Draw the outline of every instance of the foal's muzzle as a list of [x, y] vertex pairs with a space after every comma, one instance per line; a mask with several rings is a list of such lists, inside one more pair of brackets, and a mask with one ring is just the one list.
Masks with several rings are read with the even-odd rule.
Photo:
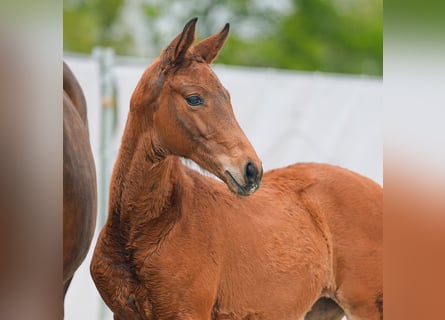
[[260, 186], [263, 173], [263, 169], [256, 166], [252, 161], [248, 161], [244, 167], [243, 177], [244, 183], [242, 183], [236, 179], [236, 175], [226, 169], [226, 173], [230, 180], [232, 186], [234, 186], [236, 190], [235, 190], [237, 194], [241, 195], [246, 196], [250, 195], [257, 191]]

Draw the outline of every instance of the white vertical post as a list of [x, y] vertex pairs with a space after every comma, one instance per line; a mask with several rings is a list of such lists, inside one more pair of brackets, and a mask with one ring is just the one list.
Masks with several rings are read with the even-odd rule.
[[[113, 161], [113, 151], [112, 147], [113, 137], [116, 122], [117, 108], [115, 96], [116, 92], [114, 84], [113, 73], [115, 56], [113, 48], [106, 48], [96, 47], [93, 51], [93, 56], [97, 61], [99, 65], [100, 92], [101, 100], [100, 146], [100, 170], [99, 177], [100, 181], [99, 200], [98, 229], [101, 230], [104, 224], [108, 214], [108, 209], [109, 187]], [[110, 311], [101, 300], [98, 320], [111, 319]]]
[[98, 225], [100, 230], [106, 220], [108, 205], [108, 191], [112, 167], [112, 160], [111, 158], [113, 153], [112, 146], [113, 137], [116, 120], [116, 112], [115, 89], [113, 76], [114, 58], [114, 50], [111, 48], [106, 48], [96, 47], [92, 53], [98, 62], [100, 75], [99, 76], [100, 81], [101, 109], [100, 140], [100, 185], [99, 218]]

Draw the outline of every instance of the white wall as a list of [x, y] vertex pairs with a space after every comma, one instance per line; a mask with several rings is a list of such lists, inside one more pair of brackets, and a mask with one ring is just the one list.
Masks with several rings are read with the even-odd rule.
[[[382, 185], [383, 181], [382, 160], [382, 81], [378, 79], [363, 77], [282, 71], [270, 69], [257, 69], [217, 65], [213, 68], [223, 84], [231, 94], [234, 111], [241, 126], [251, 141], [263, 163], [265, 170], [287, 165], [296, 162], [327, 162], [348, 168], [371, 178]], [[93, 59], [70, 56], [65, 56], [65, 60], [79, 80], [87, 99], [91, 141], [99, 174], [100, 122], [100, 103], [98, 66]], [[89, 256], [75, 275], [65, 301], [65, 320], [93, 320], [100, 319], [101, 306], [100, 299], [89, 274], [90, 251]], [[118, 149], [128, 110], [129, 98], [146, 65], [138, 63], [132, 64], [116, 64], [114, 75], [118, 91], [118, 129], [114, 140], [114, 155]], [[103, 319], [113, 319], [108, 312]]]

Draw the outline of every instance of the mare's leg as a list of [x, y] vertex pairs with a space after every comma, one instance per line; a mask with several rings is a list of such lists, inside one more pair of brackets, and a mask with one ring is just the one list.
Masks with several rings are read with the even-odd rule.
[[308, 312], [304, 318], [304, 320], [341, 320], [344, 315], [344, 311], [340, 308], [336, 302], [331, 299], [327, 298], [320, 298], [313, 306], [310, 312]]
[[[63, 303], [65, 298], [65, 297], [70, 284], [72, 280], [73, 276], [72, 276], [66, 280], [63, 284], [64, 288], [63, 299]], [[64, 317], [64, 304], [62, 304], [61, 313], [62, 311], [62, 320]]]
[[72, 280], [73, 276], [72, 276], [64, 282], [64, 297], [65, 297], [70, 284]]

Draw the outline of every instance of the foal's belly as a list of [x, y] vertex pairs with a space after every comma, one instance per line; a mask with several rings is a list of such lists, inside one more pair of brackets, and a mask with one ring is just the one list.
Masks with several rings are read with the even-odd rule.
[[313, 274], [309, 271], [305, 278], [302, 277], [298, 279], [296, 274], [288, 277], [277, 275], [271, 275], [270, 277], [254, 283], [240, 281], [239, 286], [232, 284], [232, 290], [226, 293], [222, 293], [218, 296], [215, 311], [216, 316], [212, 319], [223, 320], [294, 320], [303, 318], [320, 295], [322, 288], [318, 282], [313, 280]]
[[319, 233], [314, 231], [312, 224], [300, 225], [299, 229], [293, 223], [286, 223], [280, 226], [273, 223], [258, 225], [254, 221], [249, 225], [253, 228], [238, 239], [236, 233], [232, 233], [231, 241], [238, 242], [227, 255], [223, 268], [215, 310], [215, 319], [246, 320], [260, 319], [265, 320], [294, 320], [302, 318], [318, 298], [327, 282], [329, 271], [327, 248]]

